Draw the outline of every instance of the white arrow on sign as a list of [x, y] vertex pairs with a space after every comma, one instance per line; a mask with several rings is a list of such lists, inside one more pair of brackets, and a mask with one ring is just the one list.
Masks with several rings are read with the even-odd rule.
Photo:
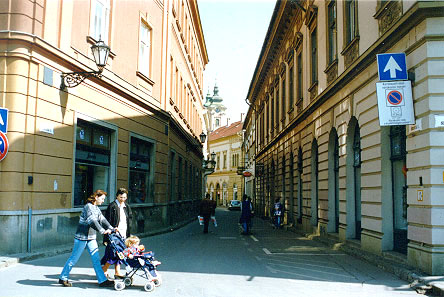
[[0, 113], [0, 125], [4, 125], [4, 122], [2, 117]]
[[383, 71], [384, 72], [390, 71], [390, 78], [396, 78], [396, 70], [401, 71], [402, 71], [401, 67], [398, 64], [393, 57], [394, 56], [390, 56], [390, 57]]

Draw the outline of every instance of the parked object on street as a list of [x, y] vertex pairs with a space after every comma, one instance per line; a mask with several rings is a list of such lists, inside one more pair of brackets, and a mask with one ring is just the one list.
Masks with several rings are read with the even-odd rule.
[[241, 208], [241, 201], [237, 200], [231, 200], [229, 205], [228, 210], [240, 210]]
[[149, 292], [153, 291], [156, 287], [160, 286], [162, 282], [161, 277], [156, 267], [162, 264], [154, 258], [154, 254], [152, 251], [148, 252], [144, 252], [145, 249], [143, 245], [140, 245], [140, 239], [135, 236], [131, 236], [124, 241], [122, 237], [118, 234], [113, 234], [109, 236], [113, 238], [110, 244], [114, 251], [126, 266], [127, 273], [121, 281], [116, 281], [114, 285], [115, 290], [120, 291], [133, 284], [133, 279], [136, 275], [147, 280], [144, 286], [145, 291]]
[[65, 287], [71, 287], [72, 285], [68, 280], [70, 272], [75, 265], [77, 263], [85, 248], [89, 251], [97, 279], [101, 287], [108, 287], [113, 285], [112, 281], [108, 280], [104, 273], [100, 264], [100, 259], [98, 245], [96, 239], [96, 231], [98, 231], [102, 234], [111, 234], [113, 229], [112, 227], [102, 214], [98, 206], [104, 202], [107, 193], [102, 190], [97, 190], [88, 198], [80, 216], [79, 223], [75, 236], [72, 254], [65, 264], [59, 279], [58, 283], [63, 285]]

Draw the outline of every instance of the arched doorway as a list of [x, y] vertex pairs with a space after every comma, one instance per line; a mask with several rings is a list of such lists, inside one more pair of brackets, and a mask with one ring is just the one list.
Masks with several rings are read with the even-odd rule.
[[290, 224], [294, 224], [294, 158], [293, 153], [291, 153], [289, 159], [289, 214], [288, 219]]
[[406, 130], [405, 126], [390, 126], [390, 144], [392, 176], [392, 188], [393, 210], [393, 235], [394, 250], [403, 253], [407, 253], [407, 246], [408, 242], [407, 235], [407, 181], [406, 177], [407, 173], [406, 162]]
[[275, 185], [275, 177], [276, 179], [275, 170], [275, 164], [273, 159], [271, 163], [270, 178], [271, 179], [270, 186], [270, 191], [269, 210], [269, 216], [272, 217], [272, 211], [275, 199], [275, 190], [276, 192]]
[[297, 162], [298, 170], [298, 189], [297, 194], [298, 212], [298, 216], [297, 216], [299, 225], [300, 224], [302, 224], [302, 214], [303, 206], [302, 208], [303, 194], [303, 178], [302, 180], [303, 172], [303, 164], [302, 149], [303, 148], [299, 147], [298, 154], [298, 164]]
[[228, 195], [228, 186], [226, 182], [224, 182], [222, 186], [222, 191], [223, 195], [222, 193], [223, 205], [225, 206], [227, 205]]
[[347, 220], [347, 224], [346, 237], [358, 239], [360, 240], [361, 236], [361, 154], [360, 131], [357, 119], [352, 116], [347, 131], [347, 152], [346, 163], [347, 169], [347, 185], [346, 194], [347, 204], [346, 202]]
[[312, 143], [311, 154], [311, 222], [312, 226], [317, 226], [319, 218], [319, 206], [318, 183], [318, 146], [317, 141], [315, 138]]
[[220, 205], [221, 203], [221, 187], [219, 183], [217, 183], [216, 186], [216, 199], [217, 205]]
[[329, 218], [328, 227], [328, 232], [332, 232], [337, 233], [339, 232], [339, 168], [339, 142], [337, 132], [335, 128], [332, 128], [329, 136], [328, 153], [328, 220]]

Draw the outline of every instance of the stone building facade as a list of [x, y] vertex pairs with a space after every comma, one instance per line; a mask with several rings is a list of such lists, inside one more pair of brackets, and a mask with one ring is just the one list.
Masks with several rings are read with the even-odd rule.
[[[109, 193], [105, 205], [113, 200], [117, 188], [124, 187], [129, 189], [129, 201], [134, 210], [132, 229], [134, 233], [144, 234], [182, 223], [194, 217], [201, 187], [191, 187], [191, 183], [201, 185], [202, 146], [197, 137], [204, 130], [203, 109], [203, 71], [208, 61], [207, 52], [196, 1], [160, 0], [127, 1], [104, 0], [70, 1], [19, 0], [3, 1], [0, 7], [0, 107], [8, 110], [8, 125], [9, 153], [0, 163], [0, 241], [0, 254], [34, 251], [46, 247], [48, 242], [53, 246], [71, 243], [85, 198], [95, 190], [102, 189]], [[90, 47], [100, 40], [104, 41], [112, 50], [100, 78], [91, 76], [75, 87], [61, 88], [61, 73], [97, 71]]]
[[[255, 112], [248, 111], [247, 117], [252, 117], [256, 128], [254, 163], [263, 167], [263, 175], [255, 177], [256, 191], [254, 200], [256, 212], [268, 215], [274, 199], [278, 197], [286, 203], [286, 219], [288, 224], [306, 232], [335, 238], [339, 241], [382, 256], [394, 255], [408, 264], [435, 275], [444, 273], [443, 182], [444, 165], [442, 156], [444, 151], [442, 116], [444, 112], [443, 95], [444, 61], [444, 1], [320, 1], [306, 0], [302, 1], [277, 1], [257, 65], [249, 88], [248, 99]], [[415, 125], [383, 126], [379, 124], [376, 84], [379, 80], [376, 55], [383, 53], [405, 53], [407, 68], [413, 91]]]

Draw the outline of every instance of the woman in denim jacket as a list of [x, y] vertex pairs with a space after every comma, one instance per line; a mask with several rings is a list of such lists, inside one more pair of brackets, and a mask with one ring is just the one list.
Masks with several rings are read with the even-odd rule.
[[101, 266], [98, 245], [96, 239], [96, 233], [97, 231], [103, 234], [110, 234], [114, 228], [109, 223], [102, 214], [98, 206], [104, 202], [107, 193], [102, 190], [98, 190], [88, 198], [86, 203], [80, 216], [79, 223], [74, 240], [74, 245], [72, 253], [70, 257], [66, 262], [58, 281], [61, 284], [65, 287], [71, 287], [72, 283], [67, 280], [74, 265], [76, 264], [86, 247], [90, 254], [94, 269], [100, 286], [103, 287], [113, 286], [115, 284], [112, 281], [108, 280], [103, 271]]

